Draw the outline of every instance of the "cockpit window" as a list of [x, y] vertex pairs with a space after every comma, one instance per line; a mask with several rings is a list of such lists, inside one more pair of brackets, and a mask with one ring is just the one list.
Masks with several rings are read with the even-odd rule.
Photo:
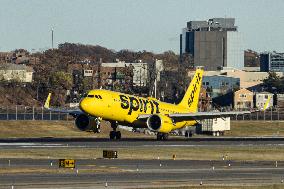
[[95, 98], [99, 98], [98, 95], [95, 95]]
[[88, 95], [87, 97], [93, 98], [95, 96], [93, 95]]
[[99, 98], [102, 99], [101, 95], [98, 95]]

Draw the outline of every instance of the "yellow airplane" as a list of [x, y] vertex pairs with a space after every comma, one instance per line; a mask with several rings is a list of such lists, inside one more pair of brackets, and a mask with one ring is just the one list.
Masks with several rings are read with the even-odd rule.
[[192, 126], [196, 124], [198, 120], [211, 118], [226, 117], [238, 114], [251, 113], [249, 112], [198, 112], [198, 105], [200, 89], [202, 85], [202, 81], [203, 69], [197, 69], [195, 74], [181, 102], [177, 105], [163, 102], [151, 97], [145, 98], [113, 91], [98, 89], [92, 90], [80, 101], [78, 110], [69, 110], [53, 109], [49, 107], [49, 105], [51, 94], [49, 94], [44, 107], [52, 111], [68, 113], [76, 117], [75, 124], [81, 131], [93, 130], [94, 132], [100, 130], [100, 120], [105, 120], [110, 122], [113, 129], [110, 133], [110, 139], [120, 139], [121, 135], [120, 131], [117, 131], [117, 126], [122, 125], [137, 128], [147, 128], [157, 133], [157, 140], [168, 140], [168, 135], [171, 131], [182, 128], [186, 126]]

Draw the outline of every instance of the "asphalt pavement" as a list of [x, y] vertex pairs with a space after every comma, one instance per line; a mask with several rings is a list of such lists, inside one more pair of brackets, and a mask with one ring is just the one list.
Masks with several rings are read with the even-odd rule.
[[[282, 184], [284, 177], [284, 162], [280, 161], [276, 162], [270, 161], [231, 161], [226, 159], [217, 161], [195, 160], [162, 160], [158, 159], [150, 160], [124, 159], [82, 159], [76, 160], [76, 168], [71, 170], [58, 169], [58, 159], [0, 159], [0, 188], [67, 188], [109, 188], [140, 188], [152, 186], [173, 186], [196, 185], [212, 185], [261, 184]], [[15, 139], [2, 139], [0, 142], [0, 149], [20, 149], [25, 150], [34, 149], [55, 148], [69, 147], [74, 148], [91, 148], [89, 149], [117, 147], [121, 148], [138, 147], [150, 147], [160, 146], [165, 147], [169, 146], [178, 147], [205, 146], [244, 146], [250, 145], [253, 146], [280, 146], [284, 145], [284, 138], [255, 138], [194, 138], [190, 139], [172, 138], [167, 141], [158, 141], [149, 138], [141, 139], [130, 138], [117, 141], [110, 141], [109, 139], [89, 138], [51, 138]]]
[[[181, 160], [137, 160], [103, 159], [82, 159], [76, 161], [76, 168], [66, 173], [62, 172], [48, 173], [49, 172], [15, 173], [2, 173], [0, 177], [0, 188], [8, 188], [12, 187], [17, 188], [105, 188], [107, 184], [107, 188], [131, 188], [153, 186], [167, 186], [198, 185], [202, 182], [203, 185], [222, 184], [228, 185], [233, 184], [263, 184], [276, 183], [281, 184], [281, 180], [284, 179], [284, 162], [277, 162], [277, 168], [274, 161], [261, 161], [245, 162], [221, 160], [217, 161]], [[39, 168], [49, 170], [58, 170], [58, 160], [46, 159], [35, 160], [33, 159], [12, 159], [9, 164], [7, 159], [0, 159], [0, 167], [5, 169], [26, 168]], [[96, 171], [98, 169], [101, 171]]]

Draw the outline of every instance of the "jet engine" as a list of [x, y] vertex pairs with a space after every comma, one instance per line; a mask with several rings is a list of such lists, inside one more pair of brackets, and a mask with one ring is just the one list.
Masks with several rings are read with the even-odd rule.
[[93, 130], [97, 129], [97, 118], [95, 117], [89, 117], [89, 116], [85, 114], [81, 114], [77, 116], [75, 120], [75, 124], [78, 129], [82, 131], [95, 131]]
[[168, 133], [172, 131], [174, 126], [173, 123], [172, 119], [167, 116], [163, 115], [158, 115], [154, 114], [156, 115], [151, 115], [147, 120], [147, 125], [149, 129], [155, 131], [164, 133]]

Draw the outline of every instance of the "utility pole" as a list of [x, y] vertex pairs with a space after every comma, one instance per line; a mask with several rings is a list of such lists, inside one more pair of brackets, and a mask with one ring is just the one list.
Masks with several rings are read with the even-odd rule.
[[98, 88], [101, 88], [101, 73], [100, 75], [101, 69], [102, 59], [101, 57], [98, 65]]
[[54, 47], [54, 34], [53, 33], [54, 31], [52, 27], [51, 32], [51, 38], [52, 46], [52, 50]]

